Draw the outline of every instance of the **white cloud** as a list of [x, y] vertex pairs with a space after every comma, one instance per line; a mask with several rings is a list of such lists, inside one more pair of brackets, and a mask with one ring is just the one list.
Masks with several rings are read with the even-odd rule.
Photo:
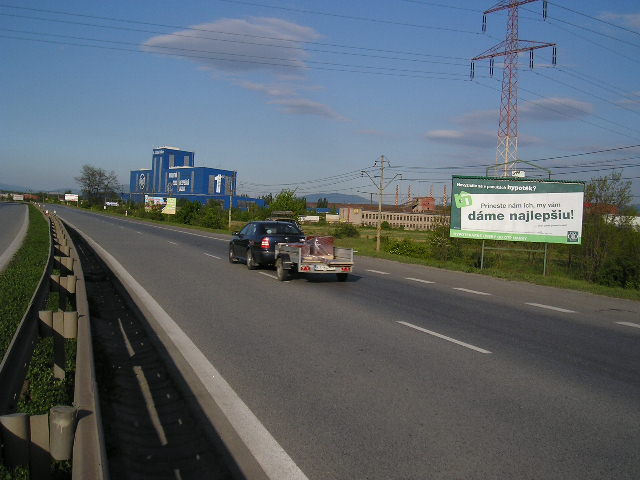
[[633, 28], [640, 30], [640, 13], [621, 14], [610, 12], [606, 12], [600, 15], [600, 19], [612, 22], [618, 22], [625, 26]]

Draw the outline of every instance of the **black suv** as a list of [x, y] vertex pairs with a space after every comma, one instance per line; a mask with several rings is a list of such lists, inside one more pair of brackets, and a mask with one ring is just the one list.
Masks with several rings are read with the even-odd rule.
[[305, 237], [303, 233], [294, 221], [272, 221], [268, 220], [250, 222], [239, 232], [233, 232], [233, 237], [229, 245], [229, 261], [234, 264], [239, 260], [244, 261], [249, 269], [254, 269], [261, 265], [273, 264], [275, 260], [275, 244], [280, 243], [290, 243], [304, 241]]

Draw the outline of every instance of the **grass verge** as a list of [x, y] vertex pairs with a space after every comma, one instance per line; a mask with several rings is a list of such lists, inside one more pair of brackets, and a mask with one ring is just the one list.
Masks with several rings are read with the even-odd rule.
[[16, 253], [4, 272], [0, 274], [0, 358], [4, 356], [16, 330], [29, 305], [31, 299], [39, 284], [40, 279], [47, 264], [49, 256], [50, 240], [49, 224], [34, 206], [29, 205], [29, 227], [22, 246]]

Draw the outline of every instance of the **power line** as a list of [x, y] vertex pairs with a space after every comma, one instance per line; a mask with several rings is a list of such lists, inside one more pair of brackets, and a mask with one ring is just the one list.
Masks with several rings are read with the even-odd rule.
[[592, 93], [582, 89], [575, 86], [546, 75], [534, 70], [535, 71], [531, 71], [536, 75], [547, 79], [555, 82], [579, 92], [589, 95], [602, 101], [609, 104], [622, 109], [630, 112], [637, 115], [640, 115], [640, 112], [615, 103], [605, 98]]
[[640, 35], [640, 32], [630, 29], [624, 27], [595, 17], [591, 16], [579, 11], [571, 9], [567, 7], [560, 4], [556, 4], [555, 2], [547, 2], [550, 4], [554, 5], [554, 6], [591, 19], [599, 22], [617, 28], [636, 35]]
[[[315, 67], [311, 67], [304, 65], [293, 65], [290, 63], [279, 63], [257, 60], [245, 60], [234, 58], [223, 58], [211, 56], [173, 53], [169, 52], [154, 52], [158, 54], [186, 58], [193, 58], [213, 60], [224, 62], [252, 64], [282, 67], [301, 70], [316, 70], [365, 74], [398, 77], [442, 80], [459, 81], [468, 82], [468, 78], [459, 78], [443, 77], [424, 75], [416, 75], [421, 71], [412, 71], [405, 69], [397, 69], [385, 67], [361, 66], [355, 66], [342, 64], [332, 64], [329, 62], [312, 62], [327, 65], [343, 66], [347, 68]], [[67, 42], [19, 37], [4, 35], [0, 35], [0, 38], [37, 42], [51, 44], [65, 45], [116, 51], [123, 51], [127, 52], [148, 54], [149, 52], [133, 49]], [[225, 53], [222, 55], [233, 56], [243, 56], [269, 60], [269, 57], [252, 56], [239, 54], [233, 54]], [[374, 71], [352, 70], [355, 68], [364, 68], [385, 70], [387, 71]], [[457, 74], [442, 72], [432, 72], [433, 75], [455, 75]], [[466, 75], [459, 74], [460, 77], [466, 77]]]
[[[638, 140], [638, 136], [633, 136], [595, 123], [582, 118], [576, 118], [575, 120], [595, 127], [636, 141]], [[539, 105], [541, 108], [552, 111], [562, 116], [569, 117], [567, 113], [561, 110], [555, 109], [547, 105]], [[631, 130], [630, 128], [594, 114], [591, 115], [605, 122]], [[520, 89], [537, 97], [543, 99], [546, 97], [520, 86], [519, 89]], [[495, 91], [497, 89], [491, 86], [476, 81], [475, 84]], [[524, 100], [533, 101], [523, 97]], [[556, 99], [553, 103], [559, 103]]]
[[[174, 50], [188, 52], [195, 52], [236, 57], [255, 58], [262, 60], [270, 60], [287, 62], [291, 62], [290, 66], [295, 67], [299, 66], [292, 64], [296, 59], [273, 57], [216, 51], [156, 45], [146, 47], [150, 49], [159, 49]], [[326, 62], [310, 60], [305, 60], [305, 63], [323, 65], [357, 68], [377, 69], [389, 71], [426, 74], [447, 75], [453, 75], [458, 76], [463, 74], [450, 73], [446, 72], [432, 72], [417, 70], [403, 69], [381, 66], [355, 65], [342, 64], [333, 62]], [[42, 35], [79, 40], [108, 43], [123, 45], [139, 46], [138, 43], [82, 37], [66, 35], [35, 32], [6, 29], [4, 31], [36, 35]], [[167, 52], [151, 52], [164, 54]]]
[[[640, 48], [640, 44], [633, 43], [605, 33], [597, 31], [597, 30], [587, 27], [554, 17], [553, 20], [579, 29], [584, 30], [589, 32], [624, 44], [638, 48]], [[531, 12], [531, 10], [524, 8], [524, 10]], [[547, 17], [548, 21], [551, 17]]]
[[[243, 41], [189, 34], [171, 33], [155, 30], [108, 25], [97, 24], [14, 14], [0, 13], [0, 15], [21, 18], [57, 23], [85, 26], [124, 31], [158, 34], [163, 36], [193, 39], [199, 39], [217, 42], [234, 43], [315, 52], [396, 60], [405, 61], [458, 65], [462, 64], [442, 62], [417, 58], [384, 57], [386, 56], [351, 52], [344, 52], [300, 47], [299, 44], [305, 44], [383, 53], [390, 53], [418, 57], [426, 57], [468, 61], [463, 57], [456, 57], [404, 51], [379, 49], [357, 46], [290, 39], [266, 36], [255, 35], [192, 27], [157, 24], [151, 24], [147, 22], [139, 22], [121, 19], [116, 21], [134, 23], [139, 23], [145, 25], [152, 25], [164, 28], [174, 28], [189, 31], [197, 31], [239, 37], [244, 37], [288, 43], [289, 45]], [[114, 20], [108, 17], [81, 15], [80, 16], [106, 20]], [[66, 12], [58, 12], [67, 15], [80, 15]]]
[[229, 3], [267, 8], [299, 13], [318, 15], [351, 20], [363, 21], [384, 24], [399, 26], [425, 29], [429, 29], [476, 35], [482, 35], [482, 33], [452, 28], [429, 25], [417, 24], [380, 19], [340, 14], [329, 12], [310, 10], [288, 7], [277, 6], [240, 0], [217, 0], [219, 1]]

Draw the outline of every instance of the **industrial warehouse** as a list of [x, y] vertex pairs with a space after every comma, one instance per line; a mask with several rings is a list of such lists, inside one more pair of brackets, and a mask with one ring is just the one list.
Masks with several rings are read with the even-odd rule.
[[238, 194], [236, 189], [237, 171], [195, 166], [195, 152], [167, 146], [153, 148], [152, 167], [130, 171], [130, 199], [138, 203], [147, 202], [151, 199], [165, 199], [169, 197], [205, 203], [210, 200], [219, 201], [226, 209], [231, 205], [235, 208], [247, 208], [251, 203], [264, 207], [264, 199], [252, 198]]

